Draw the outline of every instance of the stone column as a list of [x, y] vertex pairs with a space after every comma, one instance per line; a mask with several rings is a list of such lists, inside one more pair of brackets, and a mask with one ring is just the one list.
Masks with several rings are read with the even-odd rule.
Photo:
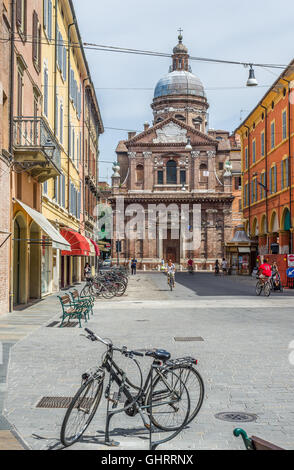
[[192, 178], [191, 187], [192, 191], [197, 191], [199, 188], [199, 177], [200, 157], [200, 151], [192, 151], [191, 154], [192, 159], [193, 163], [192, 174]]
[[218, 212], [217, 209], [206, 209], [207, 219], [207, 258], [210, 259], [215, 259], [217, 255], [216, 243], [217, 235], [215, 227], [215, 214]]
[[211, 150], [212, 151], [207, 151], [208, 161], [208, 169], [209, 173], [208, 182], [208, 190], [213, 191], [214, 193], [216, 184], [215, 171], [215, 160], [216, 152]]
[[144, 152], [143, 151], [144, 163], [144, 190], [152, 190], [152, 152], [148, 151]]
[[223, 214], [224, 234], [224, 241], [223, 239], [224, 244], [228, 242], [232, 239], [233, 235], [232, 224], [232, 210], [228, 208], [224, 208], [226, 209], [223, 209]]
[[135, 189], [135, 179], [136, 161], [136, 152], [128, 152], [129, 164], [129, 189]]

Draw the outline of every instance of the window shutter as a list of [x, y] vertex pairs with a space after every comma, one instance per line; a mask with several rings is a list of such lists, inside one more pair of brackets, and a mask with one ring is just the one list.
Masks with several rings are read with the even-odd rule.
[[52, 2], [53, 1], [49, 0], [48, 5], [48, 37], [51, 41], [52, 37]]
[[22, 0], [16, 0], [16, 23], [18, 27], [21, 26], [22, 18]]
[[43, 20], [44, 26], [44, 28], [47, 32], [48, 25], [47, 27], [48, 20], [47, 22], [48, 18], [48, 0], [43, 0], [43, 8], [44, 16]]
[[60, 136], [60, 142], [63, 143], [63, 107], [61, 103], [60, 108], [60, 133], [59, 138]]
[[69, 132], [68, 136], [69, 135], [68, 150], [69, 156], [71, 156], [71, 124], [69, 121]]
[[44, 113], [48, 118], [48, 73], [47, 69], [45, 69], [44, 74]]
[[285, 161], [285, 174], [286, 172], [285, 179], [285, 186], [288, 187], [289, 185], [289, 159], [288, 157]]
[[38, 61], [38, 39], [39, 41], [38, 34], [38, 17], [36, 11], [34, 11], [33, 14], [33, 26], [32, 24], [33, 29], [32, 34], [33, 32], [32, 43], [32, 50], [33, 60], [36, 64]]
[[66, 80], [67, 76], [67, 53], [66, 48], [67, 47], [63, 46], [63, 79]]
[[41, 54], [42, 40], [42, 36], [41, 25], [39, 25], [38, 30], [38, 65], [40, 71], [41, 69]]
[[58, 103], [58, 97], [56, 94], [55, 103], [55, 127], [56, 135], [58, 135], [58, 114], [59, 110]]
[[[264, 198], [263, 197], [263, 188], [260, 184], [260, 199]], [[260, 179], [260, 183], [263, 184], [263, 174], [261, 174]]]
[[277, 190], [277, 166], [274, 166], [274, 191], [276, 194]]
[[284, 189], [284, 160], [282, 160], [281, 163], [281, 189]]

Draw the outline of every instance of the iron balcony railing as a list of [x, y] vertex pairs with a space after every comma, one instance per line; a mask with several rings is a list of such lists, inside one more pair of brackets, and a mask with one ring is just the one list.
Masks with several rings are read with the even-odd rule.
[[61, 153], [59, 145], [54, 135], [45, 121], [42, 117], [14, 117], [14, 130], [13, 141], [15, 150], [19, 150], [23, 151], [28, 150], [39, 150], [45, 154], [46, 159], [50, 161], [61, 171]]

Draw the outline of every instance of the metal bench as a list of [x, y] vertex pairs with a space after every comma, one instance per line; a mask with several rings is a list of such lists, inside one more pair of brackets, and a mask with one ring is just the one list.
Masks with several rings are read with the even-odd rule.
[[93, 309], [92, 309], [94, 302], [91, 296], [85, 296], [81, 297], [77, 289], [76, 289], [72, 291], [70, 291], [70, 294], [72, 299], [72, 303], [78, 306], [80, 305], [83, 306], [85, 315], [88, 315], [88, 320], [89, 318], [89, 313], [91, 312], [93, 316]]
[[284, 450], [284, 449], [273, 444], [258, 437], [254, 436], [252, 436], [249, 438], [247, 434], [243, 429], [239, 428], [235, 428], [233, 432], [234, 436], [237, 437], [241, 436], [243, 440], [245, 446], [247, 450]]
[[[60, 325], [60, 327], [62, 327], [67, 317], [68, 321], [72, 318], [77, 318], [79, 322], [79, 327], [81, 328], [82, 327], [81, 323], [81, 319], [84, 313], [84, 308], [82, 304], [76, 304], [71, 301], [69, 294], [65, 294], [64, 296], [56, 296], [58, 297], [62, 307], [62, 321]], [[86, 317], [85, 316], [85, 321], [87, 321]]]

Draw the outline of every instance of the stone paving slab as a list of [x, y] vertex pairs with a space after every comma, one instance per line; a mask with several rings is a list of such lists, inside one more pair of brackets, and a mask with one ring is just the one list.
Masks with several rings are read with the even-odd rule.
[[[131, 348], [163, 347], [171, 352], [173, 356], [194, 355], [199, 361], [198, 368], [204, 380], [206, 389], [204, 404], [196, 420], [175, 440], [160, 447], [167, 449], [243, 449], [242, 441], [233, 437], [232, 430], [240, 425], [218, 420], [214, 414], [225, 411], [243, 411], [257, 414], [257, 421], [242, 424], [248, 434], [255, 434], [285, 448], [294, 449], [294, 414], [293, 410], [294, 378], [294, 367], [289, 362], [289, 343], [294, 339], [293, 326], [293, 298], [277, 298], [236, 298], [232, 296], [205, 299], [198, 297], [196, 301], [187, 300], [185, 295], [189, 289], [180, 285], [178, 291], [181, 299], [173, 298], [166, 289], [165, 276], [151, 274], [149, 299], [140, 304], [141, 298], [133, 292], [131, 301], [125, 299], [105, 302], [96, 302], [93, 316], [87, 325], [101, 336], [112, 338], [113, 342], [120, 346], [125, 344]], [[5, 417], [17, 428], [27, 445], [34, 449], [60, 448], [59, 433], [65, 410], [35, 408], [42, 396], [72, 396], [79, 385], [81, 374], [99, 361], [105, 349], [103, 345], [89, 342], [82, 336], [83, 330], [79, 329], [46, 328], [46, 324], [59, 317], [58, 311], [51, 309], [51, 318], [47, 317], [48, 307], [42, 319], [43, 326], [25, 337], [12, 348], [8, 377], [8, 394], [5, 403]], [[148, 449], [148, 431], [144, 429], [138, 416], [130, 418], [123, 413], [114, 418], [111, 424], [112, 436], [121, 442], [119, 449]], [[98, 412], [82, 440], [69, 449], [87, 449], [92, 450], [107, 449], [102, 442], [105, 419], [106, 402], [103, 398]], [[174, 336], [202, 336], [205, 341], [193, 343], [174, 342]], [[150, 359], [140, 359], [146, 373], [150, 364]], [[165, 300], [156, 298], [156, 290], [166, 296]], [[56, 300], [50, 299], [51, 307]]]

